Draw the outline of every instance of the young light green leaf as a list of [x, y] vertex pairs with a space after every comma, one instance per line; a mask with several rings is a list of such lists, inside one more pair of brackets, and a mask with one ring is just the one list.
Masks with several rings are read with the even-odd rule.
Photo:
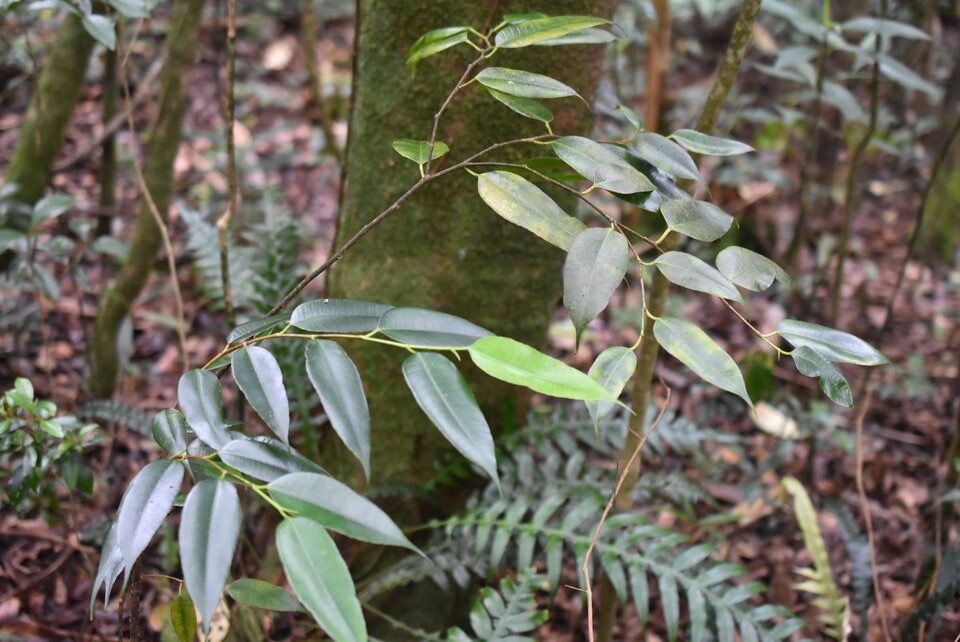
[[499, 67], [490, 67], [484, 69], [477, 74], [475, 78], [478, 82], [488, 88], [513, 96], [538, 99], [560, 98], [579, 95], [576, 91], [564, 83], [545, 75], [514, 69]]
[[554, 115], [547, 107], [532, 99], [507, 94], [488, 87], [487, 89], [491, 96], [515, 112], [523, 116], [542, 122], [546, 124], [552, 122]]
[[686, 253], [675, 251], [670, 251], [661, 255], [653, 262], [668, 280], [677, 285], [723, 298], [742, 302], [742, 297], [734, 284], [714, 268], [698, 258]]
[[169, 408], [163, 410], [156, 414], [152, 421], [151, 431], [154, 438], [163, 451], [169, 454], [179, 454], [187, 449], [187, 425], [184, 416], [177, 410]]
[[276, 545], [287, 577], [298, 597], [316, 621], [332, 639], [338, 642], [366, 642], [367, 636], [365, 621], [350, 573], [335, 543], [323, 527], [312, 520], [304, 517], [292, 517], [284, 520], [276, 530]]
[[752, 402], [747, 392], [742, 374], [734, 360], [701, 329], [692, 323], [678, 318], [662, 317], [653, 324], [654, 335], [661, 347], [706, 381], [724, 390], [737, 395], [752, 407]]
[[221, 389], [219, 379], [211, 371], [195, 369], [185, 373], [179, 380], [177, 396], [180, 407], [190, 427], [201, 441], [217, 450], [232, 439], [227, 430], [228, 425], [223, 416]]
[[849, 363], [867, 366], [888, 364], [889, 360], [881, 353], [862, 339], [848, 333], [807, 322], [786, 319], [780, 322], [777, 332], [796, 347], [808, 346], [831, 361]]
[[252, 607], [277, 611], [292, 612], [303, 611], [302, 606], [295, 597], [282, 587], [260, 580], [252, 578], [241, 578], [231, 583], [227, 588], [227, 592], [236, 602]]
[[209, 633], [211, 619], [220, 600], [232, 562], [241, 523], [241, 511], [236, 489], [233, 484], [223, 480], [206, 479], [200, 482], [189, 492], [183, 509], [178, 538], [184, 582], [199, 612], [204, 631]]
[[674, 176], [699, 181], [701, 178], [696, 164], [687, 152], [676, 143], [661, 135], [651, 132], [641, 132], [633, 142], [633, 149], [639, 156], [653, 165]]
[[476, 339], [493, 334], [487, 330], [459, 317], [441, 312], [419, 308], [394, 308], [383, 314], [378, 325], [378, 331], [399, 342], [414, 346], [442, 349], [456, 349], [469, 347]]
[[887, 37], [902, 37], [915, 40], [931, 41], [930, 35], [924, 31], [914, 26], [904, 22], [868, 16], [859, 16], [843, 22], [841, 26], [843, 31], [864, 32], [873, 33]]
[[615, 151], [615, 147], [598, 143], [588, 138], [577, 136], [567, 136], [553, 141], [551, 145], [558, 156], [566, 163], [587, 179], [611, 192], [625, 194], [650, 191], [655, 188], [648, 178], [634, 168]]
[[478, 192], [484, 202], [503, 218], [535, 234], [544, 240], [566, 251], [572, 244], [577, 235], [587, 227], [579, 220], [568, 215], [544, 192], [525, 179], [514, 173], [503, 171], [493, 171], [480, 174], [478, 178]]
[[584, 400], [601, 400], [616, 401], [616, 397], [610, 394], [596, 381], [585, 374], [525, 344], [506, 337], [493, 336], [482, 338], [467, 349], [476, 365], [490, 376], [512, 384], [524, 386], [538, 392], [557, 397]]
[[789, 275], [776, 263], [760, 254], [738, 246], [730, 246], [721, 251], [716, 257], [716, 264], [720, 273], [737, 285], [756, 292], [762, 291], [777, 281], [785, 285], [790, 285]]
[[711, 242], [718, 239], [728, 231], [734, 219], [720, 208], [710, 202], [688, 199], [681, 200], [669, 200], [663, 203], [660, 209], [669, 229], [700, 241]]
[[181, 591], [172, 601], [170, 605], [170, 617], [173, 628], [180, 642], [192, 642], [196, 634], [197, 626], [197, 614], [195, 605], [187, 593]]
[[420, 552], [406, 537], [396, 524], [376, 505], [341, 482], [327, 475], [307, 472], [299, 472], [286, 475], [271, 482], [266, 488], [273, 499], [282, 507], [321, 524], [325, 527], [355, 539], [372, 543], [404, 547], [418, 553]]
[[630, 259], [630, 246], [624, 235], [612, 228], [590, 228], [578, 235], [571, 246], [565, 261], [563, 273], [563, 301], [576, 330], [576, 345], [578, 346], [584, 328], [604, 309], [624, 277]]
[[224, 463], [242, 473], [263, 481], [270, 482], [291, 472], [304, 472], [325, 473], [321, 467], [286, 444], [268, 436], [259, 436], [252, 438], [239, 438], [227, 443], [218, 453]]
[[744, 154], [755, 150], [751, 146], [740, 141], [712, 136], [690, 129], [679, 129], [669, 136], [687, 150], [696, 154], [716, 156], [727, 156]]
[[494, 444], [490, 429], [468, 385], [453, 363], [445, 357], [436, 353], [416, 352], [406, 359], [403, 365], [403, 373], [408, 386], [419, 406], [448, 441], [464, 456], [479, 467], [499, 485]]
[[100, 559], [97, 572], [91, 589], [90, 602], [90, 618], [93, 618], [96, 599], [101, 585], [104, 587], [104, 600], [105, 606], [109, 601], [109, 597], [115, 582], [124, 568], [124, 558], [117, 539], [118, 524], [114, 521], [107, 532], [102, 546]]
[[272, 353], [265, 348], [250, 345], [242, 348], [232, 353], [231, 360], [234, 378], [238, 386], [250, 404], [267, 425], [283, 442], [287, 444], [290, 421], [289, 405], [280, 367]]
[[373, 302], [349, 299], [324, 299], [305, 302], [296, 307], [290, 321], [296, 327], [311, 332], [356, 333], [365, 333], [375, 330], [380, 317], [393, 306]]
[[495, 37], [495, 46], [502, 48], [515, 48], [545, 44], [552, 40], [577, 31], [608, 24], [608, 20], [590, 16], [575, 16], [569, 15], [538, 18], [514, 23], [509, 25], [497, 33]]
[[118, 511], [116, 537], [122, 555], [124, 567], [124, 586], [134, 564], [146, 547], [172, 508], [183, 479], [184, 467], [178, 460], [160, 459], [149, 463], [133, 478], [124, 495]]
[[227, 336], [227, 343], [230, 344], [240, 342], [250, 338], [255, 337], [269, 330], [284, 326], [290, 322], [292, 314], [291, 312], [284, 313], [252, 320], [234, 328]]
[[[597, 381], [607, 392], [616, 397], [620, 395], [636, 369], [637, 361], [636, 353], [629, 348], [621, 346], [613, 346], [604, 350], [599, 354], [588, 372], [588, 376]], [[587, 401], [586, 406], [590, 416], [594, 421], [594, 428], [598, 429], [600, 420], [613, 410], [615, 405], [612, 401]]]
[[838, 368], [823, 355], [812, 347], [802, 346], [792, 350], [791, 355], [799, 371], [806, 376], [818, 377], [821, 390], [834, 402], [845, 407], [853, 407], [853, 397], [849, 384]]
[[392, 147], [401, 156], [421, 165], [427, 162], [428, 158], [435, 159], [445, 155], [449, 150], [448, 145], [441, 141], [435, 141], [432, 156], [430, 156], [429, 141], [424, 140], [403, 139], [393, 140]]
[[468, 27], [456, 26], [432, 30], [421, 36], [411, 47], [406, 63], [414, 68], [419, 61], [462, 43], [468, 39]]
[[370, 474], [370, 418], [367, 400], [358, 370], [344, 350], [336, 342], [325, 340], [316, 340], [309, 343], [305, 351], [307, 374], [321, 401], [332, 426], [341, 440], [360, 462], [368, 481]]

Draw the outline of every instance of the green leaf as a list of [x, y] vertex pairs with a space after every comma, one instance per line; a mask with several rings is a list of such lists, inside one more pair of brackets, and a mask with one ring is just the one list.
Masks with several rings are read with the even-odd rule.
[[550, 197], [530, 182], [514, 173], [503, 171], [494, 171], [480, 174], [478, 178], [478, 192], [484, 202], [503, 218], [535, 234], [544, 240], [564, 250], [568, 250], [579, 233], [586, 229], [585, 225], [577, 219], [567, 215]]
[[166, 459], [151, 461], [131, 481], [123, 497], [118, 512], [116, 537], [122, 555], [125, 572], [124, 585], [134, 564], [146, 547], [172, 508], [183, 479], [184, 467], [179, 461]]
[[227, 431], [228, 424], [223, 417], [221, 387], [217, 376], [210, 371], [195, 369], [187, 372], [179, 380], [177, 396], [180, 407], [189, 425], [199, 439], [217, 451], [232, 438]]
[[633, 149], [639, 156], [658, 168], [678, 178], [685, 178], [697, 181], [701, 180], [700, 174], [696, 164], [687, 152], [676, 143], [659, 134], [648, 132], [640, 132], [633, 142]]
[[515, 112], [523, 116], [545, 123], [550, 123], [554, 117], [552, 112], [546, 107], [540, 103], [531, 99], [507, 94], [488, 87], [487, 89], [491, 96]]
[[290, 593], [282, 587], [261, 580], [250, 578], [242, 578], [231, 583], [227, 588], [227, 592], [236, 602], [252, 607], [276, 611], [293, 612], [302, 611], [303, 609], [298, 600]]
[[678, 318], [662, 317], [653, 324], [654, 335], [661, 347], [706, 381], [724, 390], [740, 396], [748, 405], [753, 406], [746, 389], [742, 375], [734, 360], [701, 329], [692, 323]]
[[930, 35], [918, 28], [905, 22], [868, 16], [859, 16], [846, 21], [841, 25], [842, 31], [864, 32], [873, 33], [888, 37], [902, 37], [916, 40], [931, 41]]
[[298, 306], [293, 312], [291, 323], [298, 328], [311, 332], [354, 333], [365, 333], [375, 330], [380, 317], [393, 306], [373, 302], [348, 299], [323, 299], [306, 302]]
[[278, 327], [287, 325], [291, 321], [292, 313], [289, 312], [252, 320], [234, 328], [227, 336], [227, 344], [237, 343], [262, 334], [269, 330], [272, 330]]
[[608, 20], [590, 16], [575, 16], [569, 15], [538, 18], [510, 24], [495, 35], [495, 46], [502, 48], [516, 48], [534, 45], [543, 45], [550, 41], [583, 29], [609, 24]]
[[391, 147], [401, 156], [421, 165], [427, 162], [428, 158], [433, 159], [439, 158], [448, 152], [449, 148], [447, 144], [441, 141], [435, 141], [432, 156], [430, 156], [429, 141], [424, 140], [402, 139], [394, 140]]
[[74, 205], [75, 200], [72, 196], [65, 194], [51, 194], [41, 199], [34, 207], [31, 214], [30, 226], [28, 233], [35, 233], [42, 224], [61, 215]]
[[272, 353], [267, 349], [257, 346], [246, 346], [232, 353], [231, 360], [234, 378], [238, 386], [250, 404], [267, 425], [283, 442], [287, 444], [290, 422], [289, 404], [280, 367]]
[[676, 642], [678, 636], [679, 620], [680, 613], [679, 596], [676, 580], [673, 575], [663, 574], [658, 578], [663, 616], [667, 631], [667, 639], [671, 642]]
[[570, 248], [563, 268], [563, 301], [576, 330], [576, 343], [578, 347], [583, 330], [607, 305], [611, 297], [624, 278], [630, 258], [630, 246], [624, 235], [611, 227], [587, 229], [577, 236]]
[[584, 400], [606, 400], [615, 402], [616, 398], [608, 392], [596, 381], [585, 374], [527, 345], [506, 337], [493, 336], [482, 338], [467, 349], [475, 365], [490, 376], [512, 384], [524, 386], [538, 392], [557, 397]]
[[57, 439], [62, 439], [66, 436], [62, 425], [58, 421], [47, 419], [43, 419], [38, 422], [38, 427], [44, 432]]
[[634, 110], [627, 106], [622, 104], [617, 104], [615, 110], [621, 112], [634, 131], [633, 137], [643, 129], [642, 123], [640, 117]]
[[786, 319], [780, 322], [777, 332], [796, 347], [808, 346], [831, 361], [849, 363], [867, 366], [889, 364], [889, 360], [881, 353], [863, 340], [851, 334], [811, 323]]
[[198, 610], [205, 632], [209, 633], [211, 619], [220, 600], [230, 569], [241, 523], [241, 510], [236, 489], [233, 484], [223, 480], [206, 479], [200, 482], [190, 491], [184, 504], [179, 531], [179, 544], [182, 570], [185, 584]]
[[562, 46], [580, 44], [604, 44], [618, 40], [617, 36], [610, 32], [599, 28], [588, 28], [539, 42], [538, 45], [543, 46]]
[[686, 253], [674, 251], [670, 251], [661, 255], [653, 262], [668, 280], [677, 285], [723, 298], [742, 302], [742, 297], [734, 284], [714, 268], [698, 258]]
[[170, 605], [170, 619], [175, 633], [180, 642], [192, 642], [196, 634], [197, 624], [197, 618], [195, 605], [188, 594], [181, 592], [172, 601]]
[[689, 151], [698, 154], [716, 156], [726, 156], [737, 155], [755, 151], [753, 147], [740, 141], [712, 136], [690, 129], [680, 129], [672, 133], [670, 138]]
[[802, 346], [792, 350], [791, 355], [799, 371], [806, 376], [818, 377], [821, 390], [834, 402], [845, 407], [853, 407], [853, 396], [848, 382], [835, 365], [825, 356], [810, 346]]
[[[621, 346], [613, 346], [604, 350], [599, 354], [588, 372], [588, 376], [597, 381], [607, 392], [616, 397], [620, 395], [636, 368], [637, 362], [636, 353], [629, 348]], [[608, 401], [587, 401], [586, 406], [591, 417], [594, 421], [595, 429], [598, 429], [600, 420], [614, 409], [615, 403]]]
[[334, 542], [321, 525], [302, 516], [284, 519], [276, 531], [276, 543], [286, 575], [298, 597], [316, 621], [332, 639], [338, 642], [366, 642], [367, 637], [365, 622], [354, 584], [347, 567]]
[[716, 258], [716, 264], [720, 273], [737, 285], [756, 292], [760, 292], [770, 286], [775, 280], [785, 285], [790, 285], [789, 275], [776, 263], [760, 254], [738, 246], [730, 246], [721, 251]]
[[553, 141], [551, 145], [558, 156], [567, 164], [596, 185], [615, 193], [631, 193], [652, 191], [654, 187], [648, 178], [634, 168], [618, 154], [614, 146], [604, 145], [587, 138], [578, 136], [567, 136]]
[[456, 26], [432, 30], [421, 36], [411, 47], [406, 63], [414, 68], [419, 61], [453, 47], [468, 40], [468, 27]]
[[925, 93], [935, 101], [939, 101], [942, 93], [941, 88], [925, 79], [908, 67], [891, 56], [884, 54], [877, 54], [880, 73], [904, 88], [919, 91]]
[[81, 17], [82, 24], [88, 34], [109, 50], [114, 50], [116, 45], [116, 33], [114, 19], [104, 15], [86, 14]]
[[663, 203], [660, 209], [669, 229], [700, 241], [711, 242], [723, 236], [729, 229], [734, 219], [720, 208], [708, 202], [689, 199], [669, 200]]
[[155, 415], [152, 421], [151, 431], [154, 438], [163, 451], [169, 454], [178, 454], [184, 452], [187, 447], [187, 426], [184, 416], [178, 411], [174, 409], [164, 409]]
[[503, 22], [507, 24], [515, 24], [531, 20], [543, 18], [547, 18], [548, 14], [540, 12], [528, 12], [524, 13], [517, 13], [505, 14], [503, 17]]
[[307, 374], [320, 400], [334, 430], [348, 449], [360, 461], [367, 481], [370, 476], [370, 418], [367, 400], [358, 370], [344, 350], [336, 342], [325, 340], [316, 340], [309, 343], [305, 350], [306, 368]]
[[526, 98], [538, 98], [542, 99], [559, 98], [579, 95], [576, 91], [564, 83], [545, 75], [513, 69], [500, 67], [490, 67], [482, 70], [474, 77], [478, 82], [488, 88], [496, 90], [508, 95]]
[[372, 543], [404, 547], [416, 552], [420, 552], [406, 537], [396, 524], [375, 504], [339, 481], [326, 475], [307, 472], [298, 472], [289, 474], [272, 481], [267, 487], [268, 492], [279, 505], [314, 521], [330, 529], [355, 539]]
[[141, 0], [108, 0], [108, 4], [115, 9], [126, 18], [144, 19], [150, 16], [151, 3]]
[[270, 482], [291, 472], [306, 472], [325, 473], [321, 467], [286, 444], [268, 436], [258, 436], [253, 438], [246, 437], [235, 439], [224, 446], [218, 453], [223, 462], [242, 473], [263, 481]]
[[444, 349], [456, 349], [469, 347], [476, 339], [493, 334], [487, 330], [459, 317], [441, 312], [419, 308], [406, 307], [390, 309], [382, 316], [378, 325], [378, 331], [397, 341], [411, 346]]
[[124, 558], [117, 539], [117, 522], [113, 521], [104, 539], [98, 569], [91, 589], [90, 604], [90, 618], [93, 618], [96, 599], [100, 586], [104, 586], [104, 599], [105, 607], [109, 600], [109, 596], [116, 581], [124, 567]]
[[417, 352], [406, 359], [403, 365], [403, 373], [408, 386], [419, 406], [448, 441], [464, 456], [479, 467], [499, 485], [493, 439], [487, 422], [479, 408], [473, 395], [465, 380], [451, 361], [440, 354]]

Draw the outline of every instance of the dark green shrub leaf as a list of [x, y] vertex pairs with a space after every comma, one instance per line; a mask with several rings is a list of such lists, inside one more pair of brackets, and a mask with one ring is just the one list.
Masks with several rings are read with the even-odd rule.
[[810, 347], [831, 361], [849, 363], [867, 366], [888, 364], [889, 360], [881, 353], [862, 339], [848, 333], [807, 322], [786, 319], [780, 322], [777, 332], [796, 347]]
[[196, 608], [189, 595], [181, 591], [173, 600], [170, 605], [170, 617], [172, 626], [180, 642], [192, 642], [196, 634], [197, 624]]
[[466, 382], [453, 363], [440, 354], [418, 352], [407, 358], [403, 365], [403, 373], [408, 386], [419, 406], [450, 443], [463, 455], [478, 466], [492, 479], [499, 484], [493, 439], [489, 427]]
[[[629, 348], [621, 346], [613, 346], [602, 351], [597, 357], [587, 375], [599, 383], [611, 395], [618, 398], [625, 386], [636, 369], [637, 359], [635, 352]], [[602, 400], [600, 401], [587, 401], [586, 406], [596, 429], [599, 425], [599, 421], [613, 410], [615, 406], [614, 402]]]
[[303, 610], [298, 600], [284, 588], [261, 580], [250, 578], [242, 578], [231, 583], [227, 588], [227, 593], [239, 603], [258, 608], [277, 611], [294, 612]]
[[184, 416], [178, 411], [174, 409], [164, 409], [155, 415], [152, 421], [152, 435], [163, 451], [169, 454], [179, 454], [187, 449], [187, 425]]
[[508, 107], [515, 112], [523, 116], [540, 121], [544, 123], [550, 123], [554, 117], [552, 112], [546, 107], [535, 100], [507, 94], [488, 87], [487, 89], [491, 96]]
[[557, 397], [585, 400], [606, 400], [616, 402], [616, 398], [604, 389], [598, 382], [581, 372], [518, 341], [505, 337], [494, 336], [482, 338], [467, 349], [476, 365], [490, 376], [512, 384], [524, 386], [541, 393]]
[[616, 111], [620, 111], [633, 129], [634, 129], [634, 135], [643, 129], [641, 120], [638, 114], [632, 109], [622, 104], [618, 104], [615, 108]]
[[42, 224], [59, 216], [65, 212], [73, 206], [75, 200], [72, 196], [65, 194], [52, 194], [44, 197], [34, 206], [31, 214], [30, 227], [27, 232], [33, 235]]
[[842, 31], [865, 32], [890, 37], [902, 37], [915, 40], [930, 41], [932, 37], [924, 31], [914, 26], [904, 22], [868, 16], [859, 16], [841, 23]]
[[513, 69], [500, 67], [490, 67], [484, 69], [477, 74], [475, 78], [479, 83], [490, 89], [496, 90], [508, 95], [526, 98], [543, 99], [579, 96], [577, 92], [567, 85], [557, 80], [545, 75]]
[[118, 545], [122, 555], [125, 572], [124, 585], [133, 565], [144, 550], [172, 508], [183, 479], [184, 467], [179, 461], [164, 459], [150, 462], [133, 478], [124, 495], [118, 511], [116, 536]]
[[583, 330], [607, 305], [611, 297], [623, 279], [628, 266], [630, 255], [630, 245], [623, 235], [612, 227], [587, 229], [577, 236], [570, 248], [563, 268], [563, 301], [576, 330], [576, 343], [578, 347]]
[[668, 280], [677, 285], [723, 298], [742, 302], [742, 297], [734, 284], [714, 268], [698, 258], [686, 253], [674, 251], [670, 251], [661, 255], [653, 262]]
[[659, 134], [648, 132], [640, 132], [633, 142], [633, 148], [638, 155], [656, 167], [676, 177], [700, 181], [701, 178], [696, 164], [687, 152], [676, 143]]
[[201, 441], [217, 450], [232, 439], [227, 430], [228, 425], [223, 416], [221, 388], [218, 378], [210, 371], [195, 369], [187, 372], [180, 378], [177, 396], [180, 407], [190, 427]]
[[617, 36], [610, 32], [599, 28], [588, 28], [539, 42], [538, 45], [543, 46], [562, 46], [580, 44], [605, 44], [617, 40]]
[[276, 543], [286, 575], [298, 597], [316, 621], [332, 639], [338, 642], [367, 642], [365, 621], [350, 573], [335, 543], [322, 526], [310, 519], [303, 517], [293, 517], [283, 520], [276, 532]]
[[293, 313], [288, 312], [252, 320], [234, 328], [229, 334], [227, 338], [227, 343], [230, 344], [240, 342], [259, 335], [265, 332], [289, 324]]
[[109, 50], [114, 50], [116, 43], [116, 33], [114, 20], [110, 17], [104, 15], [92, 14], [86, 14], [81, 17], [82, 23], [88, 34]]
[[744, 154], [755, 150], [751, 146], [736, 140], [720, 138], [689, 129], [681, 129], [674, 132], [670, 137], [687, 150], [696, 154], [719, 156], [726, 156]]
[[411, 47], [407, 60], [407, 64], [413, 67], [420, 61], [466, 41], [468, 37], [468, 28], [459, 26], [436, 29], [428, 32], [419, 38]]
[[742, 375], [734, 360], [701, 329], [692, 323], [678, 318], [663, 317], [656, 321], [653, 328], [656, 339], [664, 349], [705, 380], [717, 387], [737, 395], [752, 407], [752, 402], [746, 390]]
[[564, 16], [544, 17], [519, 21], [509, 25], [497, 33], [495, 37], [495, 46], [502, 48], [516, 48], [534, 45], [544, 45], [550, 41], [572, 33], [581, 30], [608, 24], [609, 20], [588, 16], [572, 16]]
[[393, 308], [382, 315], [377, 330], [397, 341], [411, 346], [444, 349], [453, 349], [466, 348], [479, 338], [492, 335], [489, 331], [466, 320], [456, 316], [436, 311], [419, 308]]
[[322, 468], [283, 442], [266, 436], [259, 436], [254, 438], [245, 438], [235, 439], [224, 446], [218, 453], [223, 462], [242, 473], [263, 481], [270, 482], [291, 472], [306, 472], [325, 473]]
[[708, 202], [689, 199], [669, 200], [663, 203], [660, 209], [669, 229], [700, 241], [711, 242], [723, 236], [730, 227], [734, 219], [720, 208]]
[[789, 285], [790, 279], [786, 272], [773, 261], [753, 251], [737, 246], [730, 246], [721, 251], [716, 257], [716, 264], [720, 273], [737, 285], [753, 291], [759, 292], [770, 286], [775, 280], [785, 285]]
[[652, 191], [654, 187], [650, 180], [621, 157], [613, 146], [605, 145], [584, 137], [576, 136], [568, 136], [553, 141], [551, 145], [558, 156], [567, 164], [596, 185], [614, 193], [626, 194]]
[[802, 346], [792, 350], [791, 355], [799, 371], [806, 376], [819, 377], [819, 384], [822, 391], [834, 402], [845, 407], [853, 407], [853, 396], [848, 382], [836, 366], [825, 356], [810, 346]]
[[514, 173], [503, 171], [494, 171], [481, 174], [478, 178], [478, 191], [484, 202], [503, 218], [535, 234], [544, 240], [564, 250], [568, 250], [576, 236], [587, 227], [579, 220], [566, 214], [550, 197], [530, 182]]
[[238, 386], [250, 404], [267, 425], [283, 442], [287, 444], [290, 421], [289, 405], [280, 367], [272, 353], [267, 349], [256, 346], [246, 346], [232, 353], [231, 360], [234, 378]]
[[305, 351], [307, 374], [322, 403], [326, 413], [334, 430], [346, 446], [360, 461], [367, 481], [370, 475], [370, 419], [367, 401], [358, 370], [347, 354], [337, 343], [327, 340], [316, 340], [309, 343]]
[[198, 609], [205, 631], [209, 632], [211, 618], [220, 600], [232, 562], [241, 523], [241, 511], [236, 489], [228, 481], [208, 479], [200, 482], [189, 492], [183, 509], [179, 532], [179, 540], [181, 563], [185, 584]]
[[310, 332], [363, 333], [375, 330], [380, 317], [393, 306], [373, 302], [348, 299], [324, 299], [306, 302], [296, 307], [292, 315], [291, 322], [294, 326]]
[[286, 475], [273, 481], [267, 487], [270, 494], [278, 504], [337, 532], [362, 541], [403, 547], [419, 553], [418, 549], [410, 542], [395, 523], [375, 504], [332, 477], [311, 472], [299, 472]]
[[[399, 139], [392, 142], [392, 148], [400, 155], [420, 165], [427, 162], [429, 154], [429, 141], [423, 140]], [[441, 141], [435, 141], [431, 158], [434, 159], [441, 157], [449, 151], [448, 145]]]

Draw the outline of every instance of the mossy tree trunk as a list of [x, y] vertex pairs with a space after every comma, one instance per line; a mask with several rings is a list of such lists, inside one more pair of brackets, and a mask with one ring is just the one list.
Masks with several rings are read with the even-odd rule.
[[[461, 316], [493, 331], [541, 348], [560, 294], [563, 253], [500, 219], [478, 198], [475, 178], [464, 172], [433, 182], [403, 205], [402, 209], [358, 243], [330, 273], [329, 296], [431, 308]], [[418, 179], [417, 166], [394, 153], [390, 143], [397, 138], [429, 139], [433, 116], [475, 52], [465, 45], [420, 62], [414, 77], [405, 64], [408, 49], [421, 34], [441, 26], [470, 25], [481, 30], [500, 21], [504, 13], [541, 11], [552, 14], [610, 15], [611, 1], [566, 0], [393, 2], [384, 0], [359, 0], [354, 88], [344, 194], [337, 243], [342, 244]], [[372, 420], [372, 483], [422, 484], [435, 473], [435, 462], [450, 449], [416, 406], [402, 379], [401, 366], [405, 353], [380, 346], [352, 348], [370, 397]], [[545, 133], [542, 126], [517, 115], [472, 85], [457, 95], [441, 123], [438, 138], [450, 145], [450, 154], [434, 163], [435, 170], [496, 142]], [[533, 47], [497, 53], [491, 64], [543, 73], [567, 82], [590, 101], [602, 68], [604, 51], [596, 46]], [[523, 420], [525, 395], [467, 370], [466, 374], [493, 428]], [[552, 129], [561, 134], [586, 133], [592, 121], [590, 112], [580, 100], [549, 101], [556, 116]], [[545, 155], [535, 144], [497, 152], [488, 160], [508, 160]], [[570, 199], [557, 199], [570, 212], [576, 206]]]
[[[182, 125], [187, 103], [188, 80], [197, 46], [202, 0], [176, 0], [166, 44], [166, 57], [161, 77], [160, 101], [143, 168], [146, 189], [161, 217], [165, 219], [171, 196], [173, 177], [173, 163], [181, 138]], [[117, 341], [119, 326], [128, 314], [151, 272], [161, 241], [160, 229], [152, 213], [148, 195], [144, 193], [141, 197], [140, 207], [128, 257], [114, 285], [105, 291], [97, 311], [92, 342], [92, 358], [89, 384], [93, 393], [101, 397], [110, 397], [115, 390], [118, 373]]]

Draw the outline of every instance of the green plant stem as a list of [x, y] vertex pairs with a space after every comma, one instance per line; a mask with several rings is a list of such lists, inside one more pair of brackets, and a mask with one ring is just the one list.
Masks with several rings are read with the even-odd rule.
[[227, 16], [226, 105], [225, 131], [227, 160], [227, 172], [228, 190], [226, 210], [217, 221], [216, 225], [218, 236], [220, 255], [221, 277], [227, 326], [233, 328], [236, 323], [229, 263], [229, 235], [237, 204], [237, 172], [234, 130], [235, 116], [235, 96], [236, 30], [237, 9], [236, 0], [228, 0]]

